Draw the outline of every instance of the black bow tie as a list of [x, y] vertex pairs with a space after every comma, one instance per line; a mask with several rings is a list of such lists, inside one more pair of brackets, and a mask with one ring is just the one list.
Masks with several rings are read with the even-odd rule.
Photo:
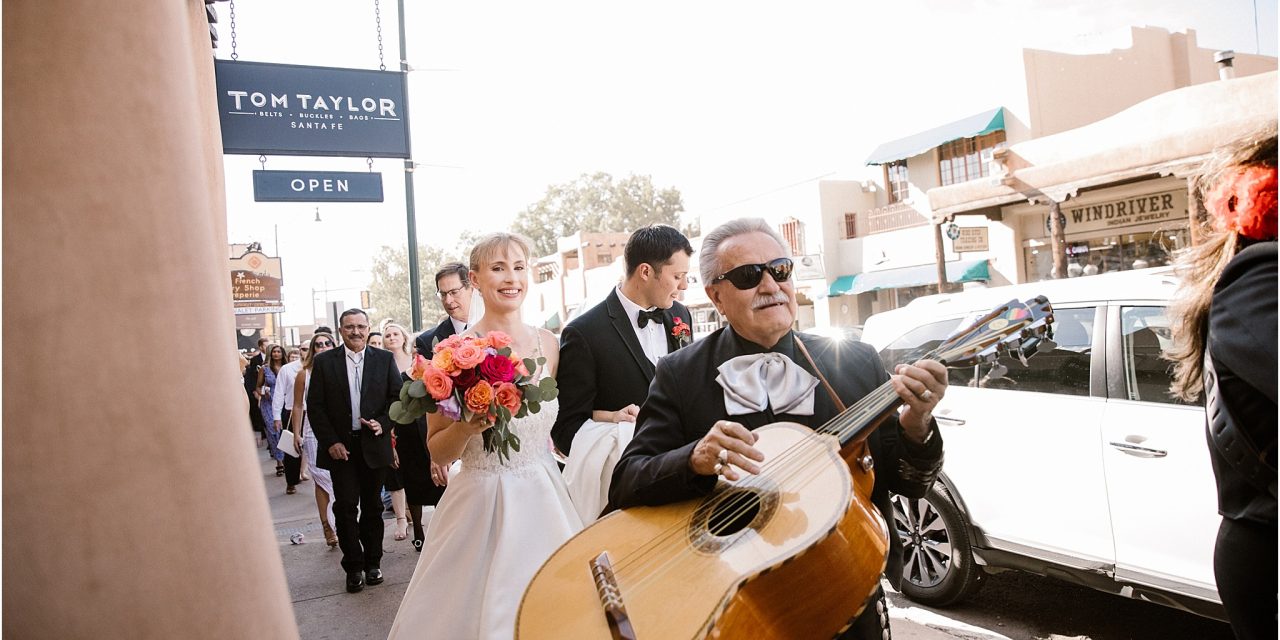
[[655, 309], [650, 311], [640, 311], [637, 322], [638, 327], [642, 329], [651, 321], [661, 324], [663, 322], [664, 316], [662, 309]]

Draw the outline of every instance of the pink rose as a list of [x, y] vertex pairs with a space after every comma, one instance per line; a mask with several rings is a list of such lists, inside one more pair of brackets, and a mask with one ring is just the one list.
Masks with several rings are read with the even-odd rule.
[[464, 341], [464, 343], [453, 351], [453, 364], [460, 369], [470, 369], [475, 367], [481, 363], [486, 357], [484, 349], [475, 344], [474, 341]]
[[437, 401], [443, 400], [451, 394], [453, 387], [453, 380], [449, 375], [440, 370], [433, 367], [428, 367], [425, 374], [423, 381], [430, 396]]
[[514, 370], [522, 377], [526, 377], [530, 375], [530, 373], [522, 360], [513, 354], [510, 358], [513, 364]]
[[496, 349], [501, 349], [510, 345], [512, 340], [509, 335], [499, 331], [492, 331], [487, 334], [490, 346]]
[[484, 378], [492, 383], [503, 383], [510, 382], [515, 379], [515, 369], [513, 364], [509, 358], [493, 355], [488, 355], [478, 368], [480, 373]]
[[440, 341], [434, 346], [433, 351], [438, 352], [447, 349], [451, 350], [454, 349], [462, 344], [462, 336], [458, 334], [454, 334]]
[[509, 382], [499, 382], [495, 388], [495, 399], [498, 404], [506, 408], [514, 415], [519, 409], [522, 399], [521, 393], [516, 385]]

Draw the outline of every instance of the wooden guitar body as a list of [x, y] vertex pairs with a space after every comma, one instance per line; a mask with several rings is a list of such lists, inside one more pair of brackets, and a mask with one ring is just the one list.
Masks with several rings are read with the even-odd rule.
[[870, 499], [872, 474], [855, 466], [857, 481], [841, 454], [838, 439], [795, 423], [776, 423], [754, 430], [759, 437], [755, 447], [766, 455], [763, 473], [733, 482], [722, 480], [711, 496], [657, 507], [636, 507], [608, 515], [569, 540], [541, 567], [524, 595], [517, 619], [516, 637], [525, 640], [548, 638], [603, 639], [614, 637], [592, 566], [594, 560], [607, 552], [617, 600], [638, 639], [707, 638], [818, 638], [835, 636], [856, 617], [880, 580], [888, 550], [888, 527]]

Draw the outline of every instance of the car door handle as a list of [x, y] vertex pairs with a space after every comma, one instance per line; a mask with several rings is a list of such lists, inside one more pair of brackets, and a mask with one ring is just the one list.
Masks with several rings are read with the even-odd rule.
[[1126, 442], [1109, 442], [1111, 446], [1120, 450], [1125, 453], [1139, 457], [1152, 458], [1161, 458], [1167, 456], [1167, 451], [1148, 447], [1141, 446]]
[[945, 422], [955, 426], [962, 426], [966, 424], [966, 421], [962, 419], [954, 418], [935, 414], [934, 416], [937, 420], [941, 422]]

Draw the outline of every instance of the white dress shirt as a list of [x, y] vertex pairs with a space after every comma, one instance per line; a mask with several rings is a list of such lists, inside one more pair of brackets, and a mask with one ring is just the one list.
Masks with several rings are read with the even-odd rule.
[[365, 369], [364, 365], [367, 348], [357, 352], [352, 352], [344, 343], [343, 352], [346, 362], [346, 367], [351, 400], [352, 416], [352, 432], [361, 430], [360, 415], [360, 409], [361, 385]]
[[618, 297], [628, 317], [628, 322], [635, 333], [643, 351], [650, 361], [656, 365], [658, 359], [668, 353], [668, 347], [665, 332], [665, 326], [659, 322], [649, 322], [642, 330], [638, 325], [639, 312], [643, 310], [648, 311], [655, 308], [642, 309], [639, 305], [626, 297], [619, 286], [617, 290]]
[[448, 316], [453, 326], [455, 334], [460, 334], [464, 332], [469, 326], [466, 322], [457, 320], [451, 316]]
[[293, 400], [296, 376], [303, 363], [299, 360], [283, 365], [277, 374], [276, 385], [272, 400], [273, 421], [282, 421], [282, 409], [293, 410]]

